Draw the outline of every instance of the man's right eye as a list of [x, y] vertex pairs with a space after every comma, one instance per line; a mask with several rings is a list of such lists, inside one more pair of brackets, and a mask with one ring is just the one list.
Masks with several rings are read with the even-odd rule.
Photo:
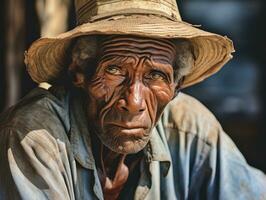
[[121, 69], [117, 66], [115, 65], [111, 65], [109, 66], [104, 70], [108, 73], [114, 75], [121, 75], [122, 73]]

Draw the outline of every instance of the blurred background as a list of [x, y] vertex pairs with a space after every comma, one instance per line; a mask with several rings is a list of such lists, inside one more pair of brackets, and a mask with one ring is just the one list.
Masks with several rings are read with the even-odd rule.
[[[266, 68], [263, 66], [266, 60], [265, 49], [265, 17], [266, 1], [260, 0], [189, 0], [183, 1], [179, 0], [178, 3], [183, 20], [196, 25], [200, 25], [203, 29], [221, 34], [226, 35], [234, 41], [235, 48], [234, 59], [227, 64], [220, 72], [203, 82], [184, 91], [190, 94], [198, 99], [210, 109], [220, 121], [225, 130], [230, 136], [247, 159], [248, 163], [266, 172], [266, 107], [265, 103], [266, 97], [266, 85], [263, 80], [266, 80]], [[72, 28], [75, 26], [75, 19], [73, 2], [70, 0], [2, 0], [0, 4], [0, 79], [0, 112], [15, 104], [23, 96], [36, 86], [31, 80], [26, 72], [26, 68], [23, 62], [24, 56], [24, 52], [32, 42], [42, 36], [53, 36]]]

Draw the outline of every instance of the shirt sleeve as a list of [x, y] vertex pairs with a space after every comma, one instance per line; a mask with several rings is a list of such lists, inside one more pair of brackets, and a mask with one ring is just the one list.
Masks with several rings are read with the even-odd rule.
[[188, 154], [180, 155], [181, 161], [186, 161], [186, 163], [182, 163], [182, 173], [184, 172], [188, 175], [182, 176], [184, 178], [183, 182], [187, 183], [188, 188], [186, 196], [190, 199], [206, 199], [210, 200], [214, 199], [225, 200], [231, 199], [246, 200], [266, 200], [266, 178], [264, 173], [248, 164], [243, 156], [229, 137], [220, 129], [217, 139], [212, 142], [202, 141], [202, 139], [196, 137], [190, 141], [187, 139], [187, 150], [183, 150]]
[[245, 159], [236, 146], [228, 136], [220, 128], [218, 137], [217, 144], [212, 147], [208, 160], [209, 160], [209, 168], [212, 173], [209, 178], [208, 187], [210, 194], [217, 192], [219, 199], [237, 199], [244, 200], [255, 199], [262, 200], [266, 199], [266, 178], [264, 173], [252, 167], [247, 163]]
[[5, 128], [0, 131], [0, 164], [1, 168], [0, 173], [0, 199], [28, 199], [26, 200], [37, 199], [39, 200], [44, 199], [74, 199], [73, 184], [71, 171], [66, 149], [65, 143], [55, 138], [44, 129], [31, 131], [24, 135], [20, 133], [19, 129]]

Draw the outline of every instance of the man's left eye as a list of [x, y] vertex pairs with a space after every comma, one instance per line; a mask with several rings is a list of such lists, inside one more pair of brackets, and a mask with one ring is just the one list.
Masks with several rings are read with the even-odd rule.
[[121, 75], [122, 74], [121, 70], [118, 66], [112, 65], [109, 66], [104, 70], [108, 73], [114, 75]]
[[149, 76], [152, 80], [159, 80], [163, 81], [167, 80], [167, 79], [166, 75], [162, 72], [158, 71], [152, 71]]

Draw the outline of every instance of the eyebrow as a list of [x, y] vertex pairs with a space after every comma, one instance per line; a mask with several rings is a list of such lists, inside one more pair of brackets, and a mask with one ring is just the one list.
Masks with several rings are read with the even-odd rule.
[[148, 63], [152, 64], [150, 66], [153, 68], [160, 69], [166, 71], [166, 72], [171, 73], [173, 69], [173, 66], [171, 64], [167, 62], [168, 63], [164, 62], [156, 62], [156, 60], [153, 60], [149, 59]]
[[151, 56], [150, 59], [151, 62], [156, 64], [163, 65], [161, 64], [166, 65], [170, 65], [173, 69], [174, 65], [173, 67], [174, 62], [173, 60], [169, 58], [164, 56], [165, 55], [159, 55], [161, 56], [155, 55], [157, 56]]

